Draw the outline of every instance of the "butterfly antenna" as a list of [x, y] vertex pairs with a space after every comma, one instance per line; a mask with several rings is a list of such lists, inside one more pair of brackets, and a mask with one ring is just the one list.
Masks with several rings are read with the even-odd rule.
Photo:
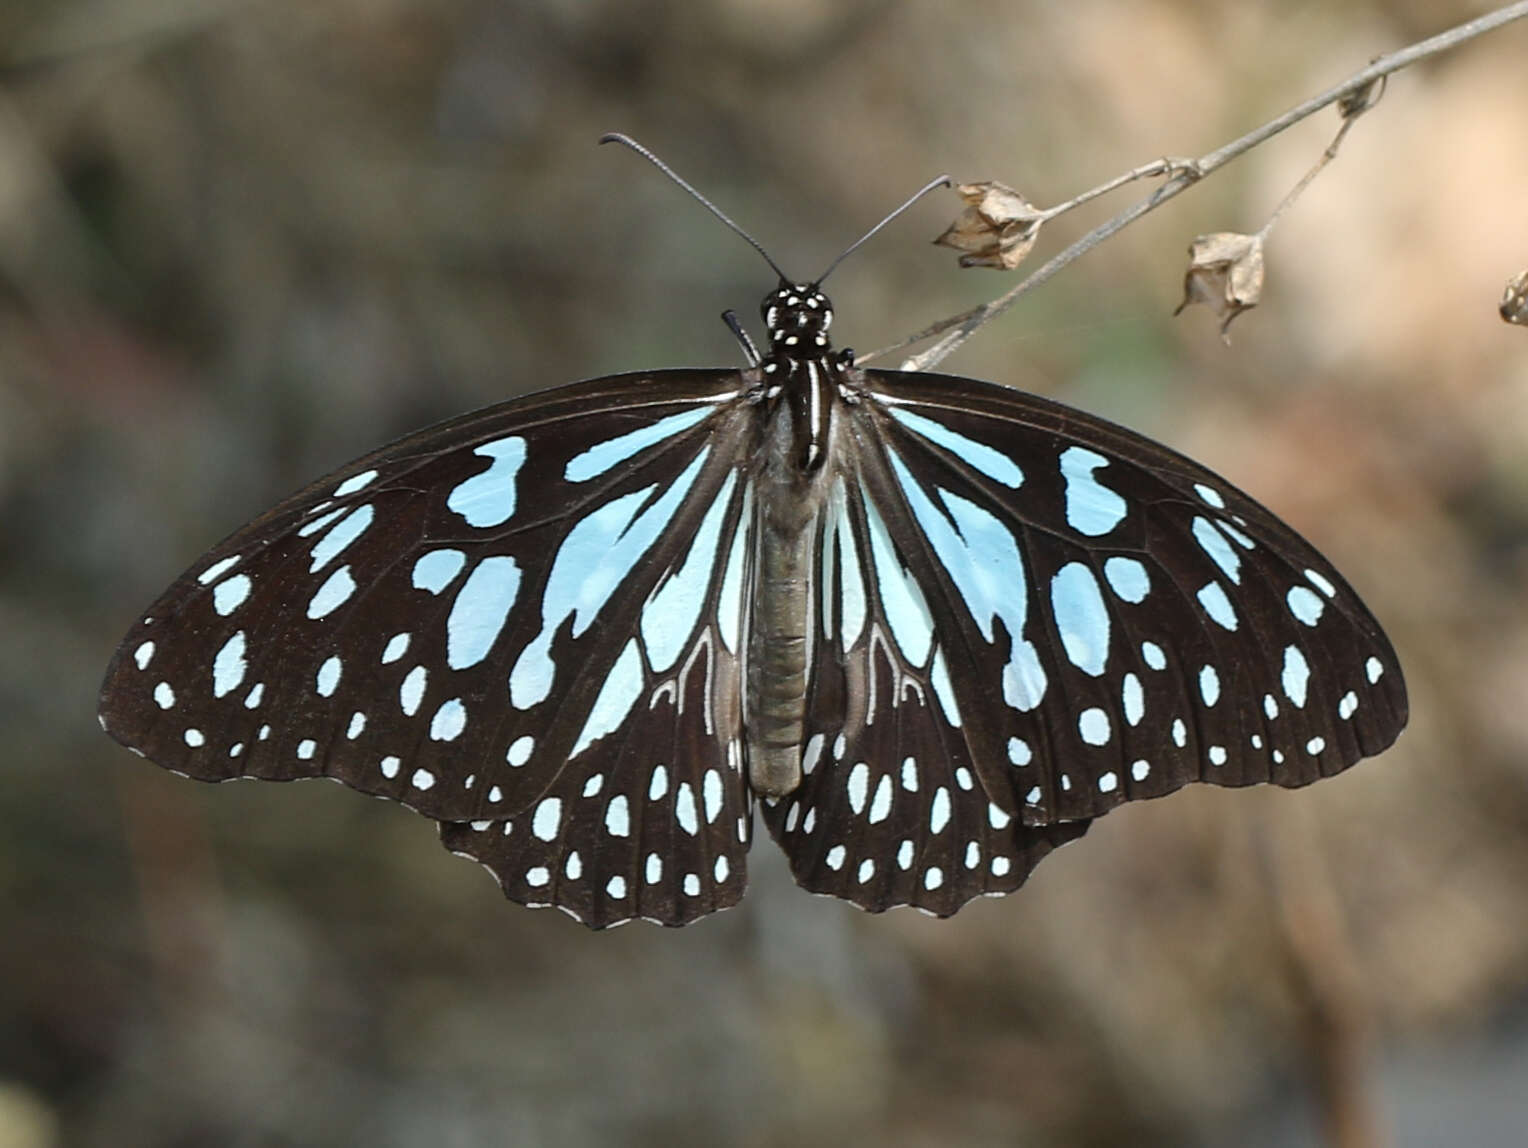
[[782, 284], [792, 282], [757, 241], [650, 150], [625, 134], [613, 132], [602, 135], [598, 142], [602, 144], [614, 142], [626, 146], [649, 161], [671, 180], [687, 192], [725, 225], [752, 246], [778, 275]]
[[934, 189], [951, 186], [952, 181], [949, 176], [943, 175], [932, 180], [884, 218], [831, 262], [828, 268], [814, 282], [819, 286], [841, 262], [882, 229]]

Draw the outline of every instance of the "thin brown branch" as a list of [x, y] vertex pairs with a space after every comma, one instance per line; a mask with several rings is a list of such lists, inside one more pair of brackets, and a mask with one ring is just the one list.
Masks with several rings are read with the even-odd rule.
[[[975, 331], [1010, 308], [1017, 300], [1139, 218], [1157, 208], [1220, 167], [1331, 104], [1351, 98], [1386, 77], [1424, 59], [1446, 52], [1482, 35], [1528, 15], [1528, 0], [1520, 0], [1415, 44], [1380, 57], [1345, 80], [1227, 144], [1194, 160], [1146, 197], [1074, 242], [996, 299], [940, 321], [895, 344], [861, 357], [859, 363], [893, 353], [935, 336], [944, 335], [935, 345], [903, 362], [902, 370], [920, 370], [932, 367], [963, 344]], [[1137, 178], [1133, 172], [1111, 183], [1116, 187]], [[1348, 116], [1334, 143], [1334, 148], [1353, 119]]]

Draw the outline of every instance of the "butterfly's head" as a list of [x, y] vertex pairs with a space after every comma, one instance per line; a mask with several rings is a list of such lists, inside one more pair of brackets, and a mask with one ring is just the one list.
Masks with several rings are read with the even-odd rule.
[[772, 354], [798, 359], [825, 353], [829, 346], [828, 331], [832, 322], [833, 314], [830, 300], [813, 284], [783, 284], [763, 299], [760, 310], [768, 332]]

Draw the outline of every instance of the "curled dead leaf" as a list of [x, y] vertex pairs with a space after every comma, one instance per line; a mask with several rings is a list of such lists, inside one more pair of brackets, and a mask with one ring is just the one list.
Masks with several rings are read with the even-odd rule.
[[1185, 298], [1174, 311], [1175, 316], [1191, 303], [1204, 303], [1221, 319], [1221, 333], [1224, 338], [1230, 322], [1239, 314], [1254, 307], [1260, 299], [1264, 278], [1263, 243], [1261, 236], [1227, 232], [1198, 236], [1189, 247], [1190, 263], [1184, 279]]
[[1506, 285], [1499, 309], [1502, 319], [1511, 324], [1528, 326], [1528, 268], [1509, 280]]
[[934, 243], [963, 251], [959, 262], [963, 268], [976, 266], [1007, 270], [1015, 269], [1029, 253], [1036, 242], [1045, 214], [1012, 189], [994, 180], [958, 185], [955, 190], [969, 205]]

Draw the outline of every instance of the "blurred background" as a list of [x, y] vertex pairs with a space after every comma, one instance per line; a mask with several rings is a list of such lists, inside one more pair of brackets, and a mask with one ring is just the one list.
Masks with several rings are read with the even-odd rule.
[[[1439, 0], [955, 4], [924, 0], [0, 0], [0, 1146], [401, 1145], [1522, 1145], [1528, 1118], [1528, 332], [1496, 317], [1503, 282], [1528, 262], [1528, 23], [1403, 73], [1271, 239], [1266, 297], [1222, 342], [1203, 308], [1174, 319], [1188, 241], [1201, 232], [1257, 229], [1337, 128], [1332, 110], [1279, 137], [1112, 240], [977, 337], [944, 368], [1042, 392], [1124, 422], [1217, 468], [1308, 534], [1350, 578], [1391, 633], [1409, 675], [1413, 724], [1393, 751], [1302, 793], [1191, 791], [1110, 814], [1009, 899], [978, 901], [947, 922], [900, 910], [877, 918], [795, 890], [774, 847], [761, 841], [744, 905], [679, 932], [638, 924], [603, 934], [504, 902], [488, 875], [441, 850], [427, 821], [335, 786], [197, 785], [147, 766], [100, 735], [93, 713], [100, 673], [135, 614], [207, 546], [305, 481], [414, 426], [531, 389], [619, 370], [739, 362], [720, 310], [753, 317], [771, 278], [755, 255], [630, 153], [593, 145], [601, 131], [623, 129], [656, 149], [804, 277], [932, 175], [1002, 179], [1044, 206], [1159, 156], [1206, 153], [1389, 51], [1489, 8]], [[1007, 288], [929, 244], [961, 206], [951, 193], [926, 200], [834, 274], [839, 343], [869, 350]], [[1048, 226], [1037, 260], [1145, 192], [1140, 186]]]

